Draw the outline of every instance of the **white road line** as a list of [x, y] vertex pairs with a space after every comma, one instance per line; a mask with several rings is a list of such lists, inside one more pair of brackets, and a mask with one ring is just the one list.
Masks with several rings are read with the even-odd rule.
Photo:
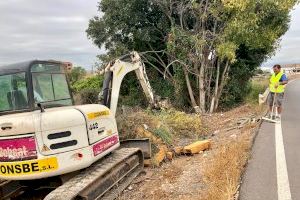
[[291, 195], [289, 183], [287, 168], [285, 154], [283, 139], [282, 132], [281, 122], [275, 124], [275, 135], [276, 153], [276, 157], [277, 177], [277, 182], [278, 196], [278, 200], [292, 200]]

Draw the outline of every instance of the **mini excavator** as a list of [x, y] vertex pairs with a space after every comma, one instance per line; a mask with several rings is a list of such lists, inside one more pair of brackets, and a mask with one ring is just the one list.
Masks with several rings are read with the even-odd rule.
[[[144, 153], [138, 148], [120, 148], [119, 136], [115, 117], [121, 84], [126, 74], [134, 70], [148, 100], [151, 105], [155, 104], [154, 96], [145, 71], [145, 67], [138, 53], [133, 52], [128, 55], [110, 62], [105, 69], [103, 88], [101, 94], [101, 104], [75, 105], [69, 86], [65, 70], [61, 62], [51, 61], [41, 61], [37, 60], [9, 65], [0, 67], [0, 180], [0, 199], [13, 199], [25, 188], [36, 187], [47, 179], [52, 181], [47, 184], [55, 188], [45, 196], [44, 200], [103, 199], [115, 199], [143, 169]], [[59, 185], [56, 180], [53, 186], [53, 180], [60, 179]]]

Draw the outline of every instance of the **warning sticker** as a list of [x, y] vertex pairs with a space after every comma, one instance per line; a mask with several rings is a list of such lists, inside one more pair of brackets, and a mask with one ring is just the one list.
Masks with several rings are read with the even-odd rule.
[[93, 119], [104, 116], [108, 116], [110, 114], [109, 110], [103, 110], [105, 111], [95, 112], [89, 113], [87, 114], [88, 118], [89, 119]]
[[54, 171], [58, 169], [58, 165], [57, 158], [53, 157], [51, 158], [29, 161], [13, 162], [7, 163], [9, 162], [0, 163], [0, 175], [5, 176], [6, 176], [27, 175], [45, 172], [49, 172]]

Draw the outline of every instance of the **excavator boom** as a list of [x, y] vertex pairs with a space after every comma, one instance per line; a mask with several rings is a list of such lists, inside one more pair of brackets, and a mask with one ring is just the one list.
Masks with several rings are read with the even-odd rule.
[[141, 58], [137, 52], [131, 52], [129, 56], [124, 57], [120, 59], [117, 59], [109, 63], [103, 72], [105, 76], [102, 93], [102, 103], [110, 108], [110, 109], [114, 116], [116, 113], [118, 102], [120, 89], [122, 81], [126, 74], [132, 71], [134, 71], [142, 87], [144, 93], [148, 101], [151, 106], [156, 107], [155, 97], [149, 81], [145, 70], [145, 66], [141, 59]]

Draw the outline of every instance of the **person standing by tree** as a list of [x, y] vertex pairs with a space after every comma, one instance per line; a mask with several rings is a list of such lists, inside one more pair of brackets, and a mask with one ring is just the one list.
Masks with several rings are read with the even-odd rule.
[[[277, 64], [273, 66], [273, 68], [274, 74], [272, 75], [270, 79], [270, 83], [269, 87], [270, 89], [270, 93], [268, 97], [268, 102], [270, 114], [271, 115], [273, 105], [273, 101], [274, 103], [275, 108], [277, 108], [278, 115], [277, 118], [279, 119], [281, 118], [282, 106], [282, 102], [283, 102], [285, 86], [288, 82], [287, 76], [281, 71], [281, 66], [278, 64]], [[276, 95], [276, 99], [275, 97]]]

